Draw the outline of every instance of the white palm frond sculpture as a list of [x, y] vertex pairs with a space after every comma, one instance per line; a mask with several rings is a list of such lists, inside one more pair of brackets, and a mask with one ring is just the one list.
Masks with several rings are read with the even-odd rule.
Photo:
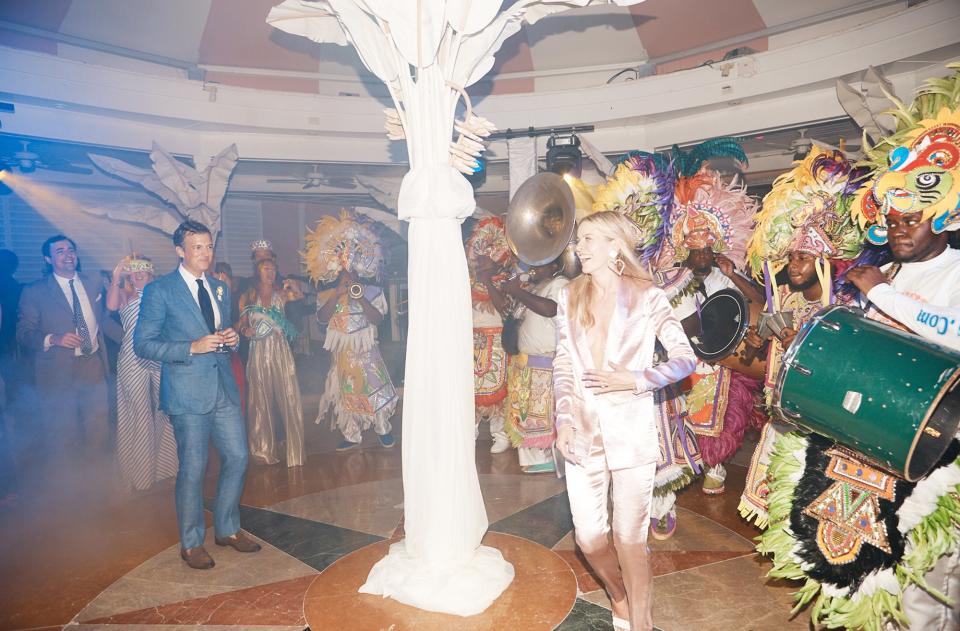
[[[472, 187], [460, 173], [476, 156], [493, 125], [473, 115], [470, 103], [453, 142], [456, 108], [465, 91], [493, 67], [496, 50], [523, 25], [571, 8], [610, 3], [606, 0], [518, 0], [503, 11], [501, 0], [288, 0], [271, 9], [266, 21], [281, 30], [319, 42], [354, 46], [366, 67], [387, 85], [396, 109], [386, 111], [388, 137], [406, 140], [411, 168], [402, 181], [397, 200], [398, 218], [409, 221], [408, 252], [409, 321], [406, 361], [402, 439], [405, 539], [391, 547], [390, 553], [373, 567], [361, 592], [386, 595], [415, 607], [465, 616], [481, 613], [511, 582], [514, 571], [497, 550], [479, 545], [488, 525], [475, 466], [471, 296], [459, 223], [476, 210]], [[615, 0], [618, 5], [636, 4], [636, 0]]]
[[172, 235], [178, 226], [185, 220], [198, 221], [208, 227], [215, 239], [221, 229], [221, 207], [231, 174], [237, 163], [238, 155], [236, 145], [231, 145], [212, 158], [204, 170], [197, 170], [176, 159], [154, 142], [151, 153], [152, 169], [144, 169], [115, 158], [94, 154], [88, 154], [91, 160], [104, 172], [140, 186], [158, 197], [163, 203], [135, 207], [129, 206], [117, 208], [88, 208], [86, 212], [113, 220], [143, 224]]

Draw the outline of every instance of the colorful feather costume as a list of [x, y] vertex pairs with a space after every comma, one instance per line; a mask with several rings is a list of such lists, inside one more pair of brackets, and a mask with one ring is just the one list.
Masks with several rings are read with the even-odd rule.
[[[465, 244], [466, 256], [470, 277], [474, 316], [473, 340], [474, 344], [474, 376], [476, 417], [477, 423], [490, 418], [492, 434], [500, 432], [505, 418], [504, 401], [507, 395], [507, 373], [508, 357], [503, 347], [501, 338], [503, 327], [501, 316], [497, 311], [483, 283], [478, 279], [475, 271], [479, 261], [487, 257], [503, 269], [510, 262], [511, 254], [501, 218], [491, 216], [478, 221], [473, 228]], [[502, 280], [507, 276], [504, 270], [494, 276], [494, 280]]]
[[[725, 183], [720, 173], [702, 167], [694, 176], [679, 178], [668, 237], [660, 253], [660, 269], [682, 266], [693, 250], [708, 248], [732, 260], [736, 268], [742, 268], [757, 206], [756, 202], [746, 194], [746, 189], [734, 179], [729, 185]], [[715, 467], [733, 456], [742, 443], [747, 427], [762, 425], [763, 416], [755, 413], [755, 398], [760, 389], [760, 382], [746, 375], [726, 368], [698, 362], [697, 370], [684, 384], [689, 417], [705, 462], [711, 467]], [[699, 298], [691, 294], [692, 287], [680, 292], [684, 302], [699, 302]], [[718, 480], [722, 479], [721, 469], [715, 471]], [[721, 485], [711, 492], [722, 492]], [[690, 281], [696, 280], [689, 274]]]
[[[766, 312], [789, 314], [795, 331], [820, 308], [834, 302], [830, 260], [852, 260], [859, 254], [863, 246], [863, 233], [849, 215], [852, 196], [857, 187], [857, 171], [841, 152], [822, 149], [815, 144], [804, 159], [795, 161], [792, 170], [777, 177], [770, 192], [764, 197], [756, 228], [748, 245], [747, 259], [753, 275], [764, 282], [767, 299]], [[768, 468], [773, 447], [778, 437], [791, 428], [776, 421], [765, 426], [752, 458], [739, 508], [743, 517], [764, 527], [767, 523]], [[789, 254], [795, 250], [816, 256], [816, 270], [822, 291], [820, 301], [808, 301], [801, 292], [793, 292], [787, 285], [777, 286], [776, 276], [787, 264]], [[778, 340], [771, 339], [768, 346], [765, 384], [766, 400], [769, 405], [775, 380], [781, 365], [784, 350]]]
[[[811, 616], [816, 626], [884, 631], [919, 626], [909, 615], [927, 615], [949, 625], [937, 600], [946, 600], [939, 587], [958, 580], [955, 562], [960, 548], [960, 445], [955, 439], [937, 467], [915, 484], [880, 470], [869, 478], [888, 483], [864, 485], [860, 472], [872, 470], [873, 465], [857, 453], [841, 450], [822, 437], [788, 433], [776, 441], [769, 463], [769, 528], [762, 534], [757, 550], [771, 556], [774, 566], [768, 575], [803, 582], [796, 596], [796, 610], [812, 603]], [[868, 150], [868, 163], [878, 169], [866, 187], [858, 192], [852, 211], [857, 227], [867, 229], [867, 238], [876, 244], [886, 241], [886, 217], [916, 212], [937, 232], [956, 230], [960, 147], [960, 72], [949, 78], [930, 81], [909, 109], [896, 102], [900, 129]], [[937, 579], [936, 586], [927, 583], [927, 573], [936, 567], [949, 567]], [[856, 498], [856, 503], [832, 502], [830, 498]]]
[[341, 209], [339, 216], [325, 216], [319, 220], [312, 231], [308, 228], [305, 251], [301, 253], [307, 273], [314, 283], [324, 284], [336, 281], [342, 271], [346, 271], [356, 277], [374, 279], [379, 277], [384, 261], [384, 252], [380, 241], [372, 228], [372, 222], [345, 209]]
[[[382, 289], [376, 285], [357, 282], [362, 292], [358, 296], [348, 292], [338, 297], [335, 310], [327, 325], [324, 348], [331, 352], [333, 360], [325, 385], [316, 422], [320, 422], [331, 407], [334, 412], [330, 429], [338, 429], [349, 442], [358, 443], [362, 432], [371, 427], [381, 436], [391, 431], [389, 420], [395, 412], [399, 398], [379, 350], [376, 325], [368, 319], [363, 307], [364, 300], [386, 316], [388, 305]], [[301, 254], [307, 271], [314, 283], [331, 283], [336, 281], [344, 271], [359, 279], [377, 279], [384, 264], [383, 248], [369, 221], [343, 209], [340, 215], [323, 217], [312, 231], [308, 231], [305, 250]], [[332, 287], [317, 294], [318, 307], [335, 298], [337, 289]]]

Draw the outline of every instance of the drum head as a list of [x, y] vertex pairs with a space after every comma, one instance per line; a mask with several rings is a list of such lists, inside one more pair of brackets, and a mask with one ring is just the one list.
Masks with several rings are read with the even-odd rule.
[[696, 355], [701, 359], [708, 362], [720, 360], [731, 354], [738, 346], [744, 337], [749, 325], [749, 313], [748, 304], [743, 294], [734, 289], [724, 289], [709, 296], [700, 308], [700, 334], [692, 337], [690, 343]]

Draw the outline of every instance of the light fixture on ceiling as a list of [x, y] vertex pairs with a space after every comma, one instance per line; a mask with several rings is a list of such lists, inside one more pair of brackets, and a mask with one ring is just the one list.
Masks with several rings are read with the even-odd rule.
[[39, 156], [35, 153], [29, 150], [29, 141], [20, 141], [22, 146], [22, 150], [14, 153], [13, 156], [16, 165], [19, 169], [21, 173], [27, 174], [35, 171], [37, 167], [37, 163]]
[[575, 177], [581, 176], [581, 166], [582, 154], [580, 148], [580, 141], [576, 134], [572, 133], [564, 135], [552, 134], [547, 142], [546, 161], [546, 170], [561, 175], [569, 174]]

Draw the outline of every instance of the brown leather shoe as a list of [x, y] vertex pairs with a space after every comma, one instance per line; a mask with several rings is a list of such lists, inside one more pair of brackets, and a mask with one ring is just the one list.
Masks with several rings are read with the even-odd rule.
[[213, 568], [215, 563], [211, 556], [209, 555], [203, 546], [198, 546], [190, 549], [181, 549], [181, 557], [187, 564], [192, 569], [204, 570]]
[[216, 545], [221, 546], [229, 546], [242, 553], [251, 553], [259, 551], [261, 547], [260, 545], [248, 537], [241, 530], [233, 535], [223, 538], [215, 538]]

